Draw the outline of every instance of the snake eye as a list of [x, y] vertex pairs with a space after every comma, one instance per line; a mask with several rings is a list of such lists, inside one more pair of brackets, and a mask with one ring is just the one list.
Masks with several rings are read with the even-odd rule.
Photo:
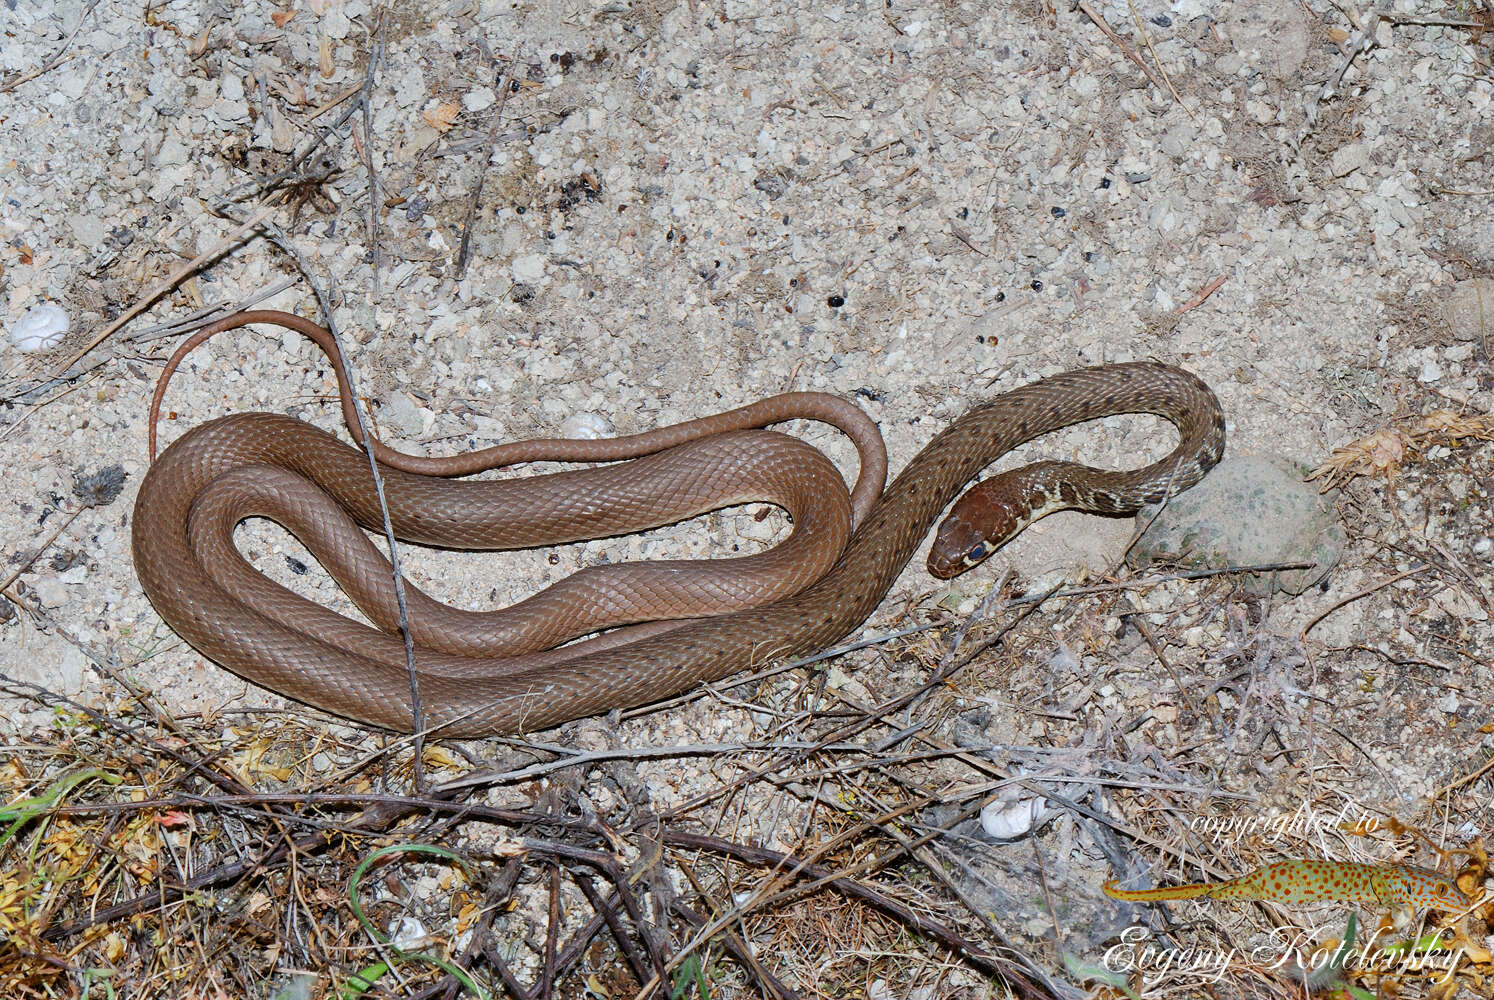
[[987, 542], [983, 541], [974, 546], [967, 552], [963, 558], [964, 565], [971, 568], [989, 556], [991, 550]]

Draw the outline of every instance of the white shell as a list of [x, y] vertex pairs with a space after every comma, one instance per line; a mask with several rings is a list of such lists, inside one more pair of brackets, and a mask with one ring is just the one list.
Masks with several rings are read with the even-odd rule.
[[1005, 797], [1014, 790], [1005, 788], [997, 799], [985, 805], [980, 812], [980, 821], [986, 834], [996, 840], [1013, 840], [1024, 837], [1045, 823], [1055, 812], [1047, 807], [1044, 797], [1023, 792], [1020, 797], [1013, 798]]
[[48, 350], [57, 346], [68, 331], [70, 323], [67, 313], [56, 303], [45, 303], [32, 308], [24, 315], [10, 325], [10, 339], [19, 351], [26, 353]]
[[572, 415], [560, 425], [560, 438], [592, 440], [611, 436], [612, 430], [607, 420], [598, 414], [590, 412], [583, 412]]

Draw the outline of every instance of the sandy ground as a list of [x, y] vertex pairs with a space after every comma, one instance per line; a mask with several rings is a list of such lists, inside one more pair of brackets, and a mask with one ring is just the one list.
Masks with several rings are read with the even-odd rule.
[[[1454, 335], [1441, 304], [1458, 282], [1487, 274], [1494, 244], [1489, 154], [1494, 125], [1489, 39], [1408, 16], [1464, 16], [1401, 0], [1366, 22], [1320, 0], [1098, 4], [1091, 7], [1160, 75], [1158, 87], [1080, 10], [1028, 3], [637, 2], [394, 5], [367, 124], [357, 115], [324, 143], [326, 177], [270, 216], [333, 294], [355, 372], [385, 439], [435, 455], [570, 427], [590, 413], [619, 433], [645, 429], [796, 388], [853, 396], [884, 428], [894, 472], [971, 401], [1073, 366], [1154, 357], [1197, 371], [1224, 401], [1231, 454], [1276, 453], [1316, 465], [1332, 448], [1435, 406], [1494, 410], [1485, 344]], [[19, 594], [44, 608], [48, 626], [21, 612], [0, 628], [5, 673], [95, 705], [119, 696], [89, 660], [109, 660], [180, 714], [285, 703], [203, 660], [166, 630], [139, 589], [128, 558], [131, 503], [146, 467], [146, 405], [170, 341], [140, 333], [205, 305], [241, 301], [297, 274], [288, 256], [261, 239], [233, 246], [85, 355], [66, 382], [51, 377], [146, 291], [236, 227], [212, 209], [231, 193], [239, 220], [268, 202], [251, 184], [285, 165], [364, 83], [371, 49], [369, 0], [242, 4], [9, 0], [0, 44], [0, 280], [8, 324], [48, 301], [66, 309], [72, 328], [60, 347], [30, 355], [5, 346], [0, 377], [0, 573], [18, 569], [73, 508], [73, 474], [121, 462], [129, 478], [116, 503], [82, 512], [18, 579]], [[1322, 713], [1312, 731], [1317, 765], [1235, 761], [1226, 790], [1287, 808], [1317, 782], [1420, 823], [1428, 797], [1488, 754], [1490, 479], [1472, 477], [1451, 504], [1424, 519], [1413, 494], [1354, 486], [1345, 517], [1356, 543], [1322, 589], [1267, 604], [1249, 627]], [[328, 365], [307, 343], [245, 331], [196, 352], [170, 389], [164, 439], [219, 413], [268, 408], [339, 430]], [[783, 531], [749, 512], [702, 519], [695, 530], [509, 557], [410, 554], [412, 576], [437, 595], [463, 606], [493, 606], [596, 559], [691, 553]], [[1107, 566], [1124, 546], [1130, 526], [1067, 514], [1046, 521], [944, 603], [960, 606], [1003, 571]], [[754, 715], [707, 700], [625, 722], [620, 740], [639, 745], [750, 736]], [[1165, 423], [1126, 417], [1064, 432], [1033, 448], [1115, 465], [1171, 446]], [[266, 572], [328, 602], [339, 598], [287, 534], [254, 524], [240, 538]], [[1106, 674], [1121, 655], [1103, 634], [1079, 658], [1114, 707], [1153, 699], [1161, 669], [1143, 646], [1135, 670]], [[867, 628], [876, 632], [928, 616], [946, 593], [914, 565]], [[988, 738], [1026, 745], [1053, 735], [998, 688], [966, 693], [998, 714]], [[1313, 629], [1303, 658], [1295, 637], [1318, 613], [1436, 553], [1441, 569], [1347, 605]], [[640, 767], [666, 804], [704, 779], [672, 762]], [[0, 727], [12, 742], [46, 726], [51, 706], [14, 699]], [[901, 681], [870, 652], [843, 661], [855, 682], [885, 696]], [[1491, 820], [1483, 798], [1446, 804], [1464, 828], [1438, 831], [1448, 843], [1470, 840]], [[1200, 669], [1234, 640], [1219, 620], [1175, 654]], [[1085, 687], [1041, 676], [1067, 647], [1061, 635], [1023, 666], [1061, 702]], [[1103, 867], [1052, 846], [1057, 866], [1092, 896]], [[464, 277], [455, 266], [473, 186], [487, 173]], [[1444, 452], [1425, 489], [1446, 488], [1477, 452]], [[317, 315], [306, 284], [297, 282], [262, 304]], [[1425, 543], [1401, 553], [1377, 543], [1393, 520]], [[806, 432], [849, 471], [849, 450], [829, 431]], [[1170, 722], [1148, 732], [1171, 755], [1189, 740]], [[378, 233], [370, 232], [366, 149], [376, 171]], [[518, 85], [504, 96], [496, 85], [512, 58]], [[8, 87], [65, 46], [61, 63]]]

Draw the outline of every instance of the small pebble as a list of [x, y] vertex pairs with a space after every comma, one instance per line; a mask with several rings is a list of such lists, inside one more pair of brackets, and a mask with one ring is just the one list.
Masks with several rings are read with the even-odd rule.
[[430, 941], [431, 935], [423, 923], [416, 918], [406, 915], [400, 917], [390, 935], [390, 944], [402, 951], [413, 951], [425, 946]]
[[543, 277], [545, 268], [545, 256], [537, 254], [529, 254], [518, 257], [512, 262], [511, 271], [514, 281], [525, 283], [537, 282]]
[[613, 430], [609, 422], [599, 414], [591, 412], [574, 413], [561, 424], [559, 431], [561, 437], [568, 439], [593, 440], [612, 436]]
[[1042, 811], [1041, 798], [1033, 797], [1012, 802], [995, 801], [982, 808], [980, 815], [982, 827], [989, 837], [999, 840], [1011, 840], [1024, 836], [1032, 830], [1036, 820]]
[[54, 576], [38, 577], [32, 584], [40, 604], [45, 607], [52, 608], [60, 607], [68, 600], [69, 590], [62, 580]]
[[11, 342], [23, 353], [33, 353], [51, 349], [60, 344], [70, 325], [69, 317], [62, 307], [54, 303], [45, 303], [33, 307], [10, 327]]

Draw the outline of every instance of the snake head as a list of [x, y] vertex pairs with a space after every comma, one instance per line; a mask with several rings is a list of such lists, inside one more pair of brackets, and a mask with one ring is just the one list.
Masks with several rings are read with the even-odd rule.
[[931, 575], [939, 579], [950, 579], [963, 573], [985, 560], [1021, 529], [1025, 512], [1016, 509], [1005, 491], [997, 492], [982, 488], [992, 481], [988, 480], [968, 491], [958, 500], [939, 527], [928, 557], [927, 568]]

